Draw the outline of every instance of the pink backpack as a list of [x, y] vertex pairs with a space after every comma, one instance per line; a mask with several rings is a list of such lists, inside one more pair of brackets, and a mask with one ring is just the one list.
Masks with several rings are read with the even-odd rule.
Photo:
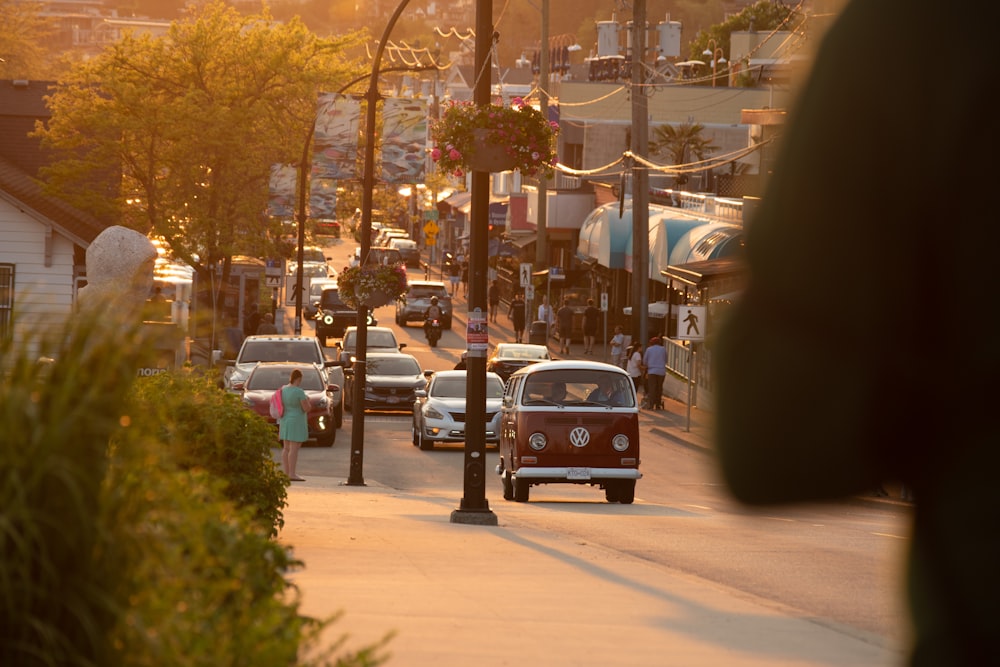
[[283, 408], [282, 391], [284, 387], [283, 386], [273, 393], [269, 405], [269, 410], [271, 418], [277, 420], [283, 416]]

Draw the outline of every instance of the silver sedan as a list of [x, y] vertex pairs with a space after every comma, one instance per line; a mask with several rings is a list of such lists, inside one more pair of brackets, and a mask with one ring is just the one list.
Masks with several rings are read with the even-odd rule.
[[[436, 442], [447, 443], [464, 443], [466, 439], [466, 370], [449, 370], [434, 373], [426, 390], [417, 390], [413, 410], [413, 444], [423, 450], [431, 450]], [[486, 377], [486, 444], [498, 446], [499, 438], [500, 411], [504, 390], [504, 383], [496, 373], [487, 372]]]

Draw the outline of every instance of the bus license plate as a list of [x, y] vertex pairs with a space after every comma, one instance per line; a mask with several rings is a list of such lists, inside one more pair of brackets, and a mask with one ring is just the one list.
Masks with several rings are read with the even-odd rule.
[[587, 480], [591, 479], [591, 469], [588, 467], [568, 467], [567, 479], [572, 480]]

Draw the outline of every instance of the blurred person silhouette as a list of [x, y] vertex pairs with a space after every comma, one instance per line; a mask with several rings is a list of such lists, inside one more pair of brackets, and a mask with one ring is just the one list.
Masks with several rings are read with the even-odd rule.
[[[928, 2], [850, 0], [824, 37], [808, 80], [791, 111], [771, 177], [746, 233], [749, 282], [721, 325], [712, 360], [716, 378], [716, 445], [724, 478], [737, 499], [758, 505], [865, 495], [888, 479], [900, 482], [916, 497], [906, 573], [913, 642], [910, 665], [1000, 665], [1000, 644], [995, 638], [1000, 556], [1000, 502], [992, 484], [1000, 464], [1000, 433], [993, 410], [1000, 364], [1000, 320], [986, 304], [995, 303], [997, 276], [982, 249], [1000, 247], [1000, 230], [985, 199], [997, 183], [1000, 123], [992, 109], [992, 59], [982, 57], [1000, 18], [999, 4], [981, 2], [959, 9]], [[935, 39], [949, 47], [927, 58], [926, 18], [933, 17]], [[887, 53], [921, 66], [884, 69], [870, 67]], [[948, 350], [947, 379], [940, 377], [928, 354], [931, 349]], [[964, 197], [949, 197], [944, 186], [951, 168], [960, 178]]]

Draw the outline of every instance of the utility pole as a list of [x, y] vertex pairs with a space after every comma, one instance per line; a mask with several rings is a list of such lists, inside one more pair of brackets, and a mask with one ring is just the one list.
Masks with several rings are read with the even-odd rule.
[[[464, 456], [464, 494], [459, 507], [451, 513], [451, 522], [481, 525], [498, 525], [497, 517], [490, 509], [485, 496], [486, 470], [486, 344], [467, 340], [466, 442]], [[469, 264], [468, 320], [470, 332], [475, 325], [488, 331], [487, 283], [488, 279], [488, 230], [490, 173], [473, 169], [471, 176], [471, 218]], [[473, 91], [473, 100], [476, 105], [486, 105], [490, 103], [492, 77], [491, 58], [495, 37], [492, 21], [492, 0], [476, 0], [475, 70], [477, 74]]]
[[[542, 0], [539, 70], [539, 78], [538, 85], [540, 110], [547, 121], [549, 101], [548, 88], [550, 72], [549, 43], [549, 22], [550, 0]], [[547, 243], [547, 192], [548, 178], [545, 173], [540, 173], [537, 188], [536, 244], [535, 271], [548, 270], [549, 266]], [[546, 345], [550, 334], [549, 327], [546, 325]], [[534, 317], [529, 317], [528, 322], [534, 321]], [[533, 302], [527, 307], [534, 308]], [[537, 312], [536, 308], [528, 312]], [[551, 299], [548, 306], [551, 308]]]
[[[649, 260], [648, 172], [645, 166], [633, 162], [632, 175], [633, 270], [632, 276], [633, 288], [633, 335], [644, 346], [649, 339], [648, 320], [649, 286], [648, 266]], [[631, 89], [632, 113], [631, 151], [634, 156], [646, 158], [648, 153], [648, 105], [644, 85], [645, 75], [644, 71], [646, 44], [646, 0], [635, 0], [633, 17]]]

